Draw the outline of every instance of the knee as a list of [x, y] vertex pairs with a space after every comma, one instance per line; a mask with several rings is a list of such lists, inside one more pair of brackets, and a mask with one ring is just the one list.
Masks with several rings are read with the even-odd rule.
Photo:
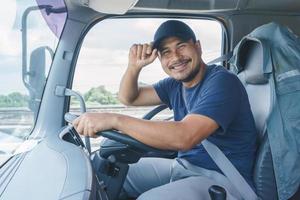
[[138, 200], [150, 200], [157, 199], [153, 196], [156, 194], [152, 194], [154, 193], [150, 190], [148, 191], [147, 191], [141, 194], [137, 199]]
[[181, 198], [179, 194], [179, 197], [178, 197], [175, 195], [179, 193], [175, 191], [173, 187], [173, 189], [167, 187], [166, 189], [164, 186], [160, 186], [149, 190], [141, 194], [137, 199], [138, 200], [176, 200], [180, 199], [181, 200], [186, 198]]

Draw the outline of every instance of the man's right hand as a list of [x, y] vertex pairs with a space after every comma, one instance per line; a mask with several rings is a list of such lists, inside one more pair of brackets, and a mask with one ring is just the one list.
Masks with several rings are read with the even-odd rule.
[[118, 96], [119, 99], [123, 104], [131, 106], [143, 106], [158, 105], [162, 103], [155, 90], [152, 85], [144, 86], [138, 86], [138, 80], [139, 74], [142, 68], [151, 63], [156, 59], [157, 55], [157, 50], [155, 49], [153, 50], [151, 44], [134, 44], [130, 49], [129, 56], [128, 67], [123, 76], [120, 85]]
[[152, 44], [135, 44], [131, 46], [129, 54], [129, 60], [128, 67], [132, 67], [138, 70], [142, 70], [141, 69], [149, 64], [150, 64], [156, 59], [157, 55], [157, 49], [152, 49]]

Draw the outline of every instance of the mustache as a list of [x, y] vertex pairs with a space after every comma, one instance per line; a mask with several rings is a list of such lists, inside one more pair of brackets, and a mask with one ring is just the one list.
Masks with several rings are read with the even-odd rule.
[[175, 61], [172, 63], [171, 64], [169, 67], [169, 68], [173, 68], [179, 66], [183, 64], [185, 64], [191, 61], [191, 59], [189, 58], [181, 58], [183, 59], [179, 59]]

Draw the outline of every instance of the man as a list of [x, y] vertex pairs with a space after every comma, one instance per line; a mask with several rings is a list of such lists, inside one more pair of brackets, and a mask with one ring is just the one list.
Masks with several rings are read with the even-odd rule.
[[[127, 105], [156, 105], [166, 103], [174, 112], [174, 121], [148, 121], [119, 114], [103, 113], [86, 113], [74, 121], [74, 126], [78, 132], [84, 135], [94, 136], [96, 132], [109, 129], [116, 129], [150, 146], [162, 149], [178, 150], [178, 158], [174, 159], [152, 158], [142, 158], [137, 164], [131, 165], [124, 185], [124, 189], [128, 196], [144, 199], [209, 199], [208, 188], [214, 184], [223, 186], [227, 191], [229, 199], [240, 198], [239, 192], [222, 173], [207, 153], [201, 144], [201, 140], [207, 139], [218, 146], [229, 159], [251, 186], [253, 186], [252, 177], [252, 170], [255, 151], [256, 131], [247, 95], [243, 86], [236, 76], [226, 71], [223, 67], [214, 65], [208, 66], [203, 62], [201, 57], [202, 53], [201, 46], [190, 27], [184, 23], [176, 20], [170, 20], [162, 23], [155, 34], [153, 44], [134, 44], [130, 50], [128, 67], [120, 84], [119, 97], [120, 101]], [[153, 62], [158, 57], [164, 70], [170, 77], [160, 81], [152, 86], [144, 87], [139, 87], [137, 81], [142, 68]]]

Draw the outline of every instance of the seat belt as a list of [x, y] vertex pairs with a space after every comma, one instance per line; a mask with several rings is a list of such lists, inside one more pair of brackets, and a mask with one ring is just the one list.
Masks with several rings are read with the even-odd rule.
[[207, 65], [210, 65], [216, 63], [227, 61], [233, 56], [233, 51], [231, 51], [217, 58], [213, 59], [213, 60], [208, 62]]
[[257, 196], [253, 190], [249, 185], [244, 178], [224, 154], [217, 146], [206, 139], [201, 142], [203, 146], [209, 155], [216, 164], [224, 174], [236, 188], [240, 193], [242, 197], [246, 200], [256, 200]]
[[[215, 163], [224, 174], [236, 188], [240, 193], [244, 200], [254, 200], [258, 199], [256, 194], [249, 185], [244, 178], [235, 167], [231, 162], [219, 148], [214, 144], [213, 144], [206, 139], [201, 142], [203, 146], [209, 155]], [[182, 95], [186, 109], [189, 113], [189, 111], [186, 100], [185, 91], [182, 84]]]

